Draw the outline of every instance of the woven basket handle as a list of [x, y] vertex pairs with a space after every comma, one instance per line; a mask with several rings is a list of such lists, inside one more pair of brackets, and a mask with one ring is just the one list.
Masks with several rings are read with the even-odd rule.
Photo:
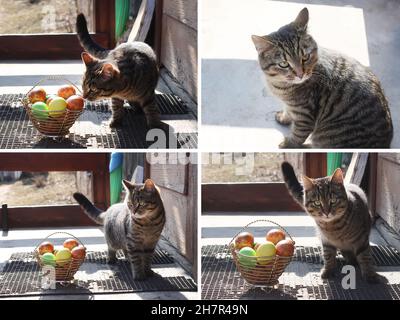
[[55, 232], [45, 237], [47, 238], [42, 239], [40, 243], [35, 247], [35, 251], [37, 251], [37, 250], [41, 243], [42, 243], [54, 235], [59, 234], [67, 235], [73, 238], [79, 242], [82, 246], [86, 248], [81, 240], [75, 236], [70, 233], [66, 232]]
[[283, 227], [279, 224], [273, 221], [266, 219], [259, 219], [249, 223], [240, 230], [231, 240], [228, 245], [228, 247], [229, 247], [238, 235], [247, 229], [250, 225], [260, 222], [266, 222], [271, 223], [277, 226], [287, 234], [293, 242], [294, 244], [295, 242], [289, 232]]

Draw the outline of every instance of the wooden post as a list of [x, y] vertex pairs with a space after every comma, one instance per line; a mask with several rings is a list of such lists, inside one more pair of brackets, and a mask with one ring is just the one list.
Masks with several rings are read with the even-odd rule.
[[376, 153], [370, 153], [369, 156], [369, 162], [368, 160], [369, 165], [368, 172], [369, 172], [368, 187], [368, 198], [370, 210], [373, 216], [376, 217], [378, 216], [376, 210], [376, 198], [377, 176], [377, 168], [378, 154]]
[[1, 216], [2, 214], [2, 228], [3, 232], [7, 232], [9, 230], [8, 219], [8, 209], [7, 204], [3, 204], [2, 207]]
[[161, 57], [162, 37], [163, 16], [163, 11], [164, 1], [162, 0], [157, 0], [156, 2], [155, 13], [154, 44], [154, 50], [156, 53], [158, 61], [159, 67], [161, 67]]
[[318, 178], [326, 176], [327, 172], [327, 162], [326, 158], [327, 154], [325, 153], [306, 153], [305, 156], [304, 169], [305, 175], [306, 175], [311, 178]]
[[110, 48], [114, 48], [116, 42], [115, 35], [115, 0], [101, 0], [101, 5], [99, 0], [96, 0], [94, 5], [95, 17], [95, 27], [96, 33], [101, 33], [108, 34], [109, 41], [108, 46]]

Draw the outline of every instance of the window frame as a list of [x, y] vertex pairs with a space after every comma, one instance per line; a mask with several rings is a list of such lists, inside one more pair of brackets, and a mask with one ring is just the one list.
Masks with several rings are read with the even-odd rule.
[[[9, 35], [0, 35], [0, 60], [42, 60], [46, 59], [50, 60], [71, 59], [79, 59], [82, 49], [75, 33], [61, 33], [57, 34], [25, 34], [19, 35], [15, 34]], [[90, 34], [98, 44], [106, 48], [112, 48], [115, 44], [115, 14], [109, 14], [115, 12], [115, 0], [94, 0], [95, 32]]]
[[[27, 171], [32, 172], [55, 171], [88, 171], [92, 172], [93, 182], [93, 194], [95, 206], [103, 210], [108, 208], [110, 204], [110, 176], [108, 170], [110, 157], [108, 153], [2, 153], [0, 156], [0, 171]], [[97, 225], [86, 216], [78, 205], [31, 206], [9, 207], [3, 205], [0, 216], [0, 226], [11, 228], [29, 228], [92, 226]]]
[[[292, 198], [288, 192], [284, 182], [273, 182], [259, 183], [250, 182], [246, 183], [216, 183], [202, 184], [201, 188], [202, 200], [202, 212], [213, 213], [224, 212], [237, 213], [250, 211], [261, 212], [284, 211], [292, 212], [302, 211], [302, 209]], [[303, 153], [303, 171], [308, 176], [313, 178], [325, 176], [327, 171], [326, 153]]]

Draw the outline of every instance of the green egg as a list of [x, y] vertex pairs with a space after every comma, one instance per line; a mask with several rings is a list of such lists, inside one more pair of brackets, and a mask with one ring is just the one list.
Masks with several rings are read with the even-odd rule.
[[44, 120], [48, 119], [49, 115], [48, 106], [43, 102], [37, 102], [32, 105], [32, 112], [34, 116], [37, 120]]
[[253, 248], [247, 247], [245, 247], [240, 250], [238, 256], [240, 265], [246, 267], [253, 268], [256, 266], [257, 262], [256, 257], [255, 259], [256, 253], [256, 252]]
[[41, 256], [41, 260], [43, 264], [48, 265], [55, 266], [56, 262], [56, 256], [55, 258], [54, 254], [47, 252], [49, 253], [46, 253]]

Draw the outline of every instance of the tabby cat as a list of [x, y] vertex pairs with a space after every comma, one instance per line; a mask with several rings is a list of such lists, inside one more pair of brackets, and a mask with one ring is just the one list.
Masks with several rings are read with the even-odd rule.
[[147, 123], [150, 128], [165, 128], [165, 124], [160, 121], [160, 113], [155, 101], [155, 90], [158, 82], [159, 72], [155, 54], [151, 47], [144, 43], [140, 42], [123, 43], [112, 50], [106, 50], [95, 43], [91, 38], [88, 32], [86, 19], [82, 13], [77, 18], [77, 30], [78, 38], [82, 46], [87, 52], [82, 52], [82, 60], [86, 66], [86, 70], [83, 79], [83, 97], [91, 101], [104, 98], [112, 98], [112, 119], [110, 125], [112, 127], [116, 127], [121, 125], [124, 117], [124, 103], [126, 99], [131, 106], [137, 105], [142, 109], [146, 117]]
[[139, 185], [135, 185], [124, 179], [123, 184], [127, 192], [126, 200], [123, 203], [112, 205], [108, 210], [103, 212], [95, 207], [85, 196], [80, 193], [74, 193], [74, 197], [88, 216], [97, 223], [104, 226], [104, 231], [106, 240], [108, 247], [108, 262], [111, 264], [117, 261], [116, 255], [117, 251], [121, 249], [131, 264], [134, 279], [138, 280], [142, 280], [153, 275], [151, 268], [151, 262], [158, 242], [166, 220], [164, 206], [158, 188], [151, 179], [147, 179], [144, 184]]
[[282, 100], [286, 106], [285, 110], [276, 113], [276, 121], [283, 125], [292, 125], [290, 135], [280, 144], [280, 148], [300, 148], [311, 133], [312, 147], [319, 148], [389, 148], [393, 134], [392, 121], [387, 101], [378, 79], [368, 68], [363, 66], [357, 61], [351, 58], [327, 49], [319, 48], [313, 38], [307, 32], [307, 26], [309, 19], [308, 9], [304, 8], [293, 22], [266, 36], [259, 36], [253, 35], [252, 39], [258, 52], [260, 65], [267, 79], [267, 83], [273, 94]]
[[301, 185], [297, 179], [292, 166], [288, 162], [283, 162], [282, 167], [283, 177], [290, 194], [304, 209], [315, 221], [320, 234], [322, 244], [324, 261], [324, 267], [321, 274], [321, 278], [328, 278], [333, 276], [336, 268], [336, 255], [338, 248], [345, 259], [347, 264], [359, 264], [363, 277], [369, 282], [375, 283], [379, 281], [379, 277], [375, 271], [373, 264], [370, 250], [369, 239], [372, 222], [365, 193], [357, 186], [353, 184], [344, 184], [342, 172], [340, 168], [335, 171], [332, 176], [314, 179], [303, 176], [303, 185]]

